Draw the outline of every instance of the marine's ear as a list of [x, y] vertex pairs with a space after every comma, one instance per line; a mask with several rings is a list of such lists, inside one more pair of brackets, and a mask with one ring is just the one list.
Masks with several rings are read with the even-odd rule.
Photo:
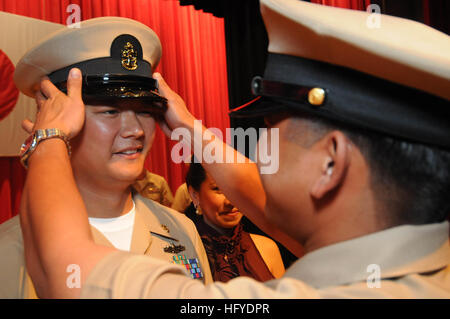
[[310, 191], [311, 196], [315, 199], [318, 200], [322, 198], [328, 193], [338, 188], [340, 184], [344, 181], [350, 162], [352, 149], [351, 144], [347, 137], [342, 132], [335, 130], [325, 135], [318, 143], [317, 147], [321, 148], [321, 153], [323, 153], [322, 169], [321, 173], [313, 184]]

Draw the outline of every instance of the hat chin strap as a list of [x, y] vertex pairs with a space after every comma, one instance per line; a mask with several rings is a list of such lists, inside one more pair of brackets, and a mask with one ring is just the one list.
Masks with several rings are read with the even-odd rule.
[[266, 80], [259, 76], [253, 78], [251, 86], [253, 95], [286, 99], [309, 104], [316, 106], [322, 105], [325, 103], [326, 93], [326, 89], [308, 86], [304, 86], [288, 83]]

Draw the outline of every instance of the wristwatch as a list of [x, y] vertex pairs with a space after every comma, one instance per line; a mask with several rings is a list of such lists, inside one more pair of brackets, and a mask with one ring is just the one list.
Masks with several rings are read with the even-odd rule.
[[27, 169], [29, 164], [27, 162], [30, 156], [34, 151], [39, 143], [44, 140], [52, 138], [59, 138], [63, 140], [66, 144], [68, 151], [69, 157], [71, 154], [71, 149], [68, 138], [60, 129], [56, 128], [49, 129], [40, 129], [36, 130], [33, 134], [29, 136], [21, 146], [20, 155], [22, 165]]

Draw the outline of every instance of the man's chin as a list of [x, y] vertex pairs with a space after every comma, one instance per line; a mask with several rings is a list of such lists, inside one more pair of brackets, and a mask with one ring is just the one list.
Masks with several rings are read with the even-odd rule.
[[119, 182], [129, 183], [130, 185], [136, 182], [142, 175], [142, 167], [138, 168], [128, 168], [128, 169], [121, 167], [122, 168], [112, 169], [112, 174], [113, 178]]

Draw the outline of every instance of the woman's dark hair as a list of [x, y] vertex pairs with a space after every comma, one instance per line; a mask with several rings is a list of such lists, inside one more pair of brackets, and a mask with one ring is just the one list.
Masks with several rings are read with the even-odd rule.
[[206, 172], [203, 167], [200, 163], [196, 161], [194, 156], [192, 156], [191, 161], [186, 177], [186, 183], [188, 187], [190, 186], [192, 187], [197, 191], [201, 190], [200, 189], [201, 184], [206, 180]]
[[[186, 181], [187, 187], [191, 186], [194, 190], [199, 191], [202, 183], [206, 180], [206, 172], [201, 164], [197, 162], [193, 156], [192, 156], [190, 165], [185, 179]], [[185, 215], [189, 218], [196, 224], [201, 217], [196, 214], [196, 209], [192, 201], [191, 203], [184, 211]]]

